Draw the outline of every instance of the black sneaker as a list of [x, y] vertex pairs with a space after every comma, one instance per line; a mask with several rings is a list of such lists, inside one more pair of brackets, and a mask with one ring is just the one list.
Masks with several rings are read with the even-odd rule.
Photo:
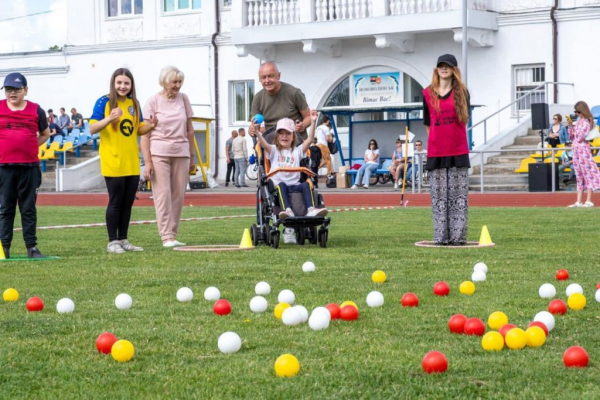
[[28, 258], [45, 258], [45, 256], [38, 250], [36, 246], [34, 246], [27, 249], [27, 254]]
[[225, 182], [225, 187], [228, 187], [229, 186], [229, 182]]
[[10, 247], [3, 246], [4, 256], [5, 254], [5, 259], [9, 259], [10, 257]]

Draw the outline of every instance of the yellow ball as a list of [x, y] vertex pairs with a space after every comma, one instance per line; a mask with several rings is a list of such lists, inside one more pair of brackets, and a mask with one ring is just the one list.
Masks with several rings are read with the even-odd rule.
[[532, 347], [540, 347], [545, 343], [546, 339], [546, 335], [543, 329], [538, 326], [532, 326], [527, 329], [525, 333], [527, 337], [527, 346]]
[[384, 271], [378, 270], [372, 274], [372, 281], [379, 284], [383, 283], [386, 281], [387, 277]]
[[473, 295], [476, 289], [474, 283], [470, 281], [465, 281], [463, 282], [462, 282], [459, 288], [459, 291], [463, 294], [468, 295]]
[[498, 311], [492, 313], [489, 317], [487, 322], [489, 327], [494, 330], [498, 330], [503, 326], [509, 323], [508, 317], [507, 317], [505, 313]]
[[508, 348], [516, 350], [524, 348], [528, 342], [528, 338], [526, 334], [522, 329], [518, 328], [514, 328], [506, 332], [505, 341]]
[[483, 349], [487, 351], [498, 351], [503, 349], [504, 345], [504, 339], [500, 333], [495, 331], [492, 331], [485, 334], [482, 339], [481, 344]]
[[586, 299], [584, 295], [579, 293], [574, 293], [568, 297], [568, 301], [567, 302], [569, 307], [573, 310], [580, 310], [586, 307]]
[[280, 303], [278, 304], [277, 304], [274, 310], [274, 314], [277, 319], [281, 319], [283, 314], [284, 310], [290, 307], [290, 304], [286, 303]]
[[350, 305], [354, 307], [358, 310], [358, 307], [356, 303], [352, 301], [345, 301], [340, 305], [340, 309], [344, 308], [345, 306]]
[[300, 368], [300, 364], [297, 358], [290, 354], [282, 354], [275, 362], [274, 367], [276, 375], [280, 377], [290, 377], [295, 376], [299, 372]]
[[19, 298], [19, 294], [16, 289], [11, 288], [9, 288], [5, 290], [3, 294], [3, 299], [8, 302], [13, 302], [18, 300]]
[[134, 347], [132, 343], [126, 340], [119, 340], [114, 343], [111, 349], [111, 354], [114, 359], [119, 362], [125, 362], [129, 361], [133, 358], [134, 354]]

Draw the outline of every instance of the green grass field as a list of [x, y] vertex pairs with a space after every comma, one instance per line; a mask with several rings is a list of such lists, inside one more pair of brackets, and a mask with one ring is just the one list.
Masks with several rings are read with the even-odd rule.
[[[141, 253], [107, 255], [105, 227], [38, 231], [40, 249], [46, 254], [61, 256], [60, 260], [41, 262], [0, 262], [0, 289], [17, 288], [21, 298], [15, 303], [0, 302], [0, 393], [3, 398], [294, 398], [600, 398], [600, 350], [597, 345], [600, 304], [594, 300], [594, 288], [600, 277], [598, 266], [598, 209], [537, 209], [471, 208], [469, 240], [478, 240], [481, 227], [486, 224], [497, 247], [482, 249], [428, 249], [415, 247], [413, 242], [432, 239], [431, 217], [429, 208], [410, 208], [332, 214], [328, 247], [283, 245], [277, 250], [263, 246], [251, 252], [191, 253], [162, 249], [155, 225], [132, 226], [129, 239], [147, 250]], [[545, 345], [539, 349], [507, 350], [491, 353], [482, 350], [479, 337], [450, 334], [446, 322], [455, 312], [485, 320], [497, 309], [506, 313], [512, 323], [524, 328], [538, 311], [546, 310], [549, 301], [538, 296], [538, 287], [547, 281], [556, 285], [558, 298], [567, 299], [564, 290], [569, 283], [581, 283], [589, 305], [582, 311], [570, 311], [558, 320]], [[306, 324], [287, 328], [271, 314], [281, 289], [293, 289], [297, 302], [310, 309], [332, 302], [354, 301], [360, 306], [360, 319], [353, 322], [333, 321], [326, 331], [314, 332]], [[178, 239], [189, 244], [220, 244], [239, 243], [244, 228], [253, 223], [251, 218], [182, 223]], [[39, 208], [39, 225], [103, 222], [104, 208]], [[135, 344], [134, 360], [121, 364], [95, 350], [95, 338], [106, 330]], [[202, 298], [205, 287], [217, 286], [234, 307], [230, 316], [220, 317], [212, 314], [212, 304]], [[430, 350], [443, 351], [450, 361], [446, 374], [426, 375], [421, 368], [421, 357]], [[470, 297], [459, 294], [458, 284], [470, 278], [473, 265], [480, 260], [490, 267], [486, 282], [477, 284], [477, 292]], [[301, 362], [300, 374], [288, 379], [274, 376], [273, 361], [283, 353], [293, 353]], [[566, 369], [561, 361], [564, 350], [575, 344], [587, 348], [591, 365], [584, 369]], [[248, 307], [257, 281], [269, 281], [272, 289], [266, 314], [253, 314]], [[222, 355], [217, 348], [217, 338], [225, 331], [236, 331], [244, 342], [238, 354]], [[185, 208], [183, 217], [253, 214], [250, 208]], [[364, 299], [372, 289], [382, 292], [386, 299], [383, 308], [369, 309]], [[47, 307], [40, 313], [27, 313], [24, 302], [31, 296], [41, 296]], [[132, 309], [125, 311], [115, 309], [114, 298], [124, 291], [135, 299]], [[57, 314], [55, 305], [62, 296], [75, 300], [74, 314]], [[404, 292], [415, 292], [420, 298], [419, 308], [402, 308], [399, 300]], [[190, 286], [196, 295], [192, 303], [179, 303], [174, 295], [181, 286]], [[451, 285], [451, 294], [445, 298], [433, 296], [432, 285], [442, 279]], [[388, 275], [388, 281], [380, 286], [370, 281], [371, 272], [382, 268]], [[135, 208], [133, 220], [154, 219], [153, 208]], [[558, 283], [553, 276], [558, 268], [568, 268], [572, 278]], [[12, 254], [25, 253], [19, 231], [13, 243]], [[303, 273], [300, 266], [309, 259], [318, 266], [315, 273]]]

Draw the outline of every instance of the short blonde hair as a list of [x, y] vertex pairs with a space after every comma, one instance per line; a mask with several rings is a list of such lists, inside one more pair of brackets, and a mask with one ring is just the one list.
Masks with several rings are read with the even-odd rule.
[[165, 66], [161, 71], [159, 77], [159, 84], [163, 87], [172, 82], [174, 78], [179, 79], [183, 81], [184, 79], [184, 73], [174, 66]]

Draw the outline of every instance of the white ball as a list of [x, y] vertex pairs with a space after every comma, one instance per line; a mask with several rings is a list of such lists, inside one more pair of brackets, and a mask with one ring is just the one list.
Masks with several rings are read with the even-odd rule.
[[600, 302], [600, 289], [596, 291], [595, 296], [595, 300], [598, 302]]
[[301, 323], [303, 323], [307, 322], [309, 318], [309, 314], [307, 309], [303, 306], [302, 305], [298, 305], [293, 307], [294, 308], [300, 313], [301, 317]]
[[482, 282], [486, 280], [486, 273], [481, 270], [477, 270], [472, 273], [471, 280], [474, 282]]
[[240, 350], [242, 343], [240, 336], [234, 332], [225, 332], [219, 337], [218, 342], [218, 347], [220, 351], [224, 354], [230, 354], [235, 353]]
[[262, 282], [258, 282], [255, 287], [255, 293], [258, 295], [266, 295], [270, 294], [271, 289], [269, 284], [267, 282], [261, 281]]
[[301, 323], [302, 317], [301, 313], [296, 309], [294, 307], [290, 307], [285, 309], [282, 315], [282, 321], [285, 325], [290, 326], [292, 326], [297, 325]]
[[257, 313], [261, 313], [266, 311], [268, 305], [267, 301], [264, 297], [260, 296], [256, 296], [251, 299], [251, 300], [249, 305], [252, 312]]
[[74, 303], [71, 299], [67, 298], [63, 298], [58, 301], [56, 308], [57, 308], [57, 312], [62, 313], [71, 313], [73, 312], [75, 308], [75, 304]]
[[384, 303], [384, 297], [380, 292], [376, 291], [372, 291], [367, 295], [366, 300], [368, 306], [371, 307], [379, 307], [383, 305]]
[[314, 263], [310, 261], [306, 261], [302, 266], [303, 273], [304, 272], [314, 272], [316, 267]]
[[486, 264], [482, 262], [478, 262], [474, 267], [473, 270], [476, 271], [481, 271], [487, 274], [488, 270], [488, 268]]
[[538, 313], [534, 316], [534, 321], [538, 321], [544, 323], [546, 326], [549, 332], [552, 331], [555, 325], [555, 319], [554, 317], [550, 312], [546, 311], [542, 311]]
[[583, 294], [583, 290], [582, 286], [576, 283], [571, 283], [573, 284], [568, 285], [566, 289], [566, 293], [567, 297], [571, 296], [572, 294], [577, 293]]
[[211, 301], [215, 301], [220, 299], [220, 292], [218, 288], [214, 287], [208, 287], [204, 292], [204, 296], [205, 300]]
[[312, 318], [318, 316], [331, 320], [331, 314], [329, 310], [325, 307], [318, 307], [314, 309], [313, 310], [310, 317]]
[[556, 293], [556, 289], [553, 284], [548, 283], [544, 283], [546, 284], [541, 285], [539, 289], [539, 296], [542, 298], [551, 298], [555, 297]]
[[188, 302], [192, 300], [193, 298], [193, 292], [190, 288], [186, 287], [181, 287], [177, 292], [176, 296], [178, 301], [183, 302]]
[[285, 289], [280, 292], [278, 296], [278, 302], [281, 303], [293, 304], [295, 301], [295, 296], [293, 292], [291, 290]]
[[131, 309], [133, 301], [131, 296], [125, 293], [122, 293], [117, 296], [115, 300], [115, 305], [118, 309], [123, 310]]
[[323, 313], [318, 313], [316, 314], [313, 312], [308, 321], [309, 326], [312, 330], [316, 331], [323, 330], [328, 328], [330, 323], [330, 315], [328, 319], [325, 315], [321, 314]]

